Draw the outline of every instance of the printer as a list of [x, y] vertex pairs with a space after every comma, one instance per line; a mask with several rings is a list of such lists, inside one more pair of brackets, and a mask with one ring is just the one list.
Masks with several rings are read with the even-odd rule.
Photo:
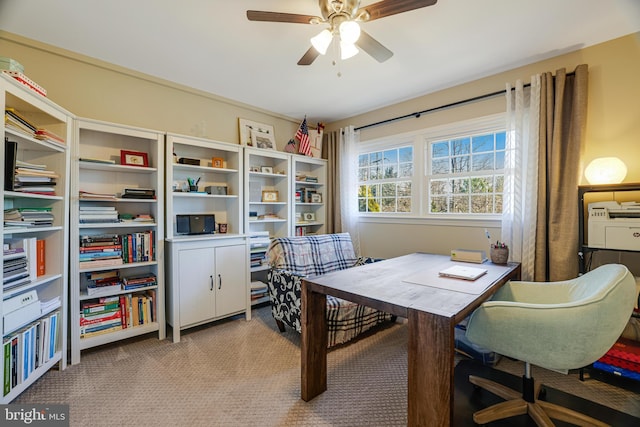
[[605, 201], [601, 202], [588, 203], [588, 239], [587, 246], [594, 248], [640, 251], [640, 203], [634, 202], [626, 202], [620, 203], [613, 201]]

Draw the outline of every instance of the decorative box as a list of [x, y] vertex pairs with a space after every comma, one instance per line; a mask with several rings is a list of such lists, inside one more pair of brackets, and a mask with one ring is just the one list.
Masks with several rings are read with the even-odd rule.
[[24, 69], [23, 65], [18, 62], [17, 61], [7, 57], [0, 56], [0, 70], [3, 70], [16, 71], [20, 73], [24, 73]]

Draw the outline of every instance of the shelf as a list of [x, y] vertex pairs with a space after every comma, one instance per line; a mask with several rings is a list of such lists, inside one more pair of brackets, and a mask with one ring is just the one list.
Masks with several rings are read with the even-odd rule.
[[174, 170], [180, 170], [196, 172], [216, 173], [227, 174], [238, 173], [237, 169], [207, 167], [203, 166], [191, 165], [175, 163], [174, 162], [173, 167]]
[[80, 301], [83, 301], [105, 297], [123, 295], [125, 295], [144, 291], [153, 289], [157, 289], [157, 284], [152, 286], [142, 287], [140, 288], [108, 292], [106, 293], [90, 295], [85, 292], [81, 291], [80, 294]]
[[150, 323], [138, 326], [127, 328], [121, 330], [90, 337], [86, 338], [79, 338], [80, 344], [79, 342], [80, 349], [83, 350], [110, 343], [157, 331], [161, 329], [158, 322], [150, 322]]
[[125, 165], [101, 163], [85, 161], [78, 161], [79, 169], [90, 170], [112, 172], [119, 172], [147, 174], [156, 173], [157, 169], [152, 167], [130, 166]]

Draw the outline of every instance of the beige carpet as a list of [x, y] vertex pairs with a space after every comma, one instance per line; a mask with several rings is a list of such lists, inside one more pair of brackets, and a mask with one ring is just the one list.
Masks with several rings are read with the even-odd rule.
[[[242, 318], [185, 331], [179, 344], [148, 337], [83, 352], [81, 363], [61, 372], [52, 370], [12, 403], [69, 403], [71, 426], [364, 426], [406, 426], [406, 354], [407, 334], [406, 325], [396, 324], [362, 340], [331, 351], [328, 358], [328, 391], [307, 404], [300, 399], [300, 362], [299, 335], [289, 331], [284, 334], [278, 332], [267, 306], [253, 310], [253, 318], [249, 323]], [[580, 382], [575, 375], [567, 376], [534, 368], [534, 375], [552, 387], [569, 392], [640, 418], [640, 397], [635, 393], [593, 380]], [[497, 367], [521, 375], [522, 364], [503, 359]]]

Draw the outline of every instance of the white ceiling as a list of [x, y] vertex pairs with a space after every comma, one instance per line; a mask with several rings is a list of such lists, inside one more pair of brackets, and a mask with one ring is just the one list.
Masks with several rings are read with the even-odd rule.
[[[135, 70], [298, 119], [307, 115], [311, 121], [334, 121], [605, 41], [640, 30], [640, 0], [439, 0], [435, 5], [362, 24], [364, 30], [395, 53], [391, 59], [381, 64], [363, 52], [351, 59], [332, 65], [332, 56], [321, 56], [310, 66], [297, 66], [297, 62], [310, 46], [309, 39], [320, 31], [322, 27], [300, 24], [251, 22], [245, 17], [248, 9], [316, 15], [320, 12], [316, 0], [59, 0], [0, 0], [0, 29]], [[376, 1], [362, 0], [361, 7]]]

